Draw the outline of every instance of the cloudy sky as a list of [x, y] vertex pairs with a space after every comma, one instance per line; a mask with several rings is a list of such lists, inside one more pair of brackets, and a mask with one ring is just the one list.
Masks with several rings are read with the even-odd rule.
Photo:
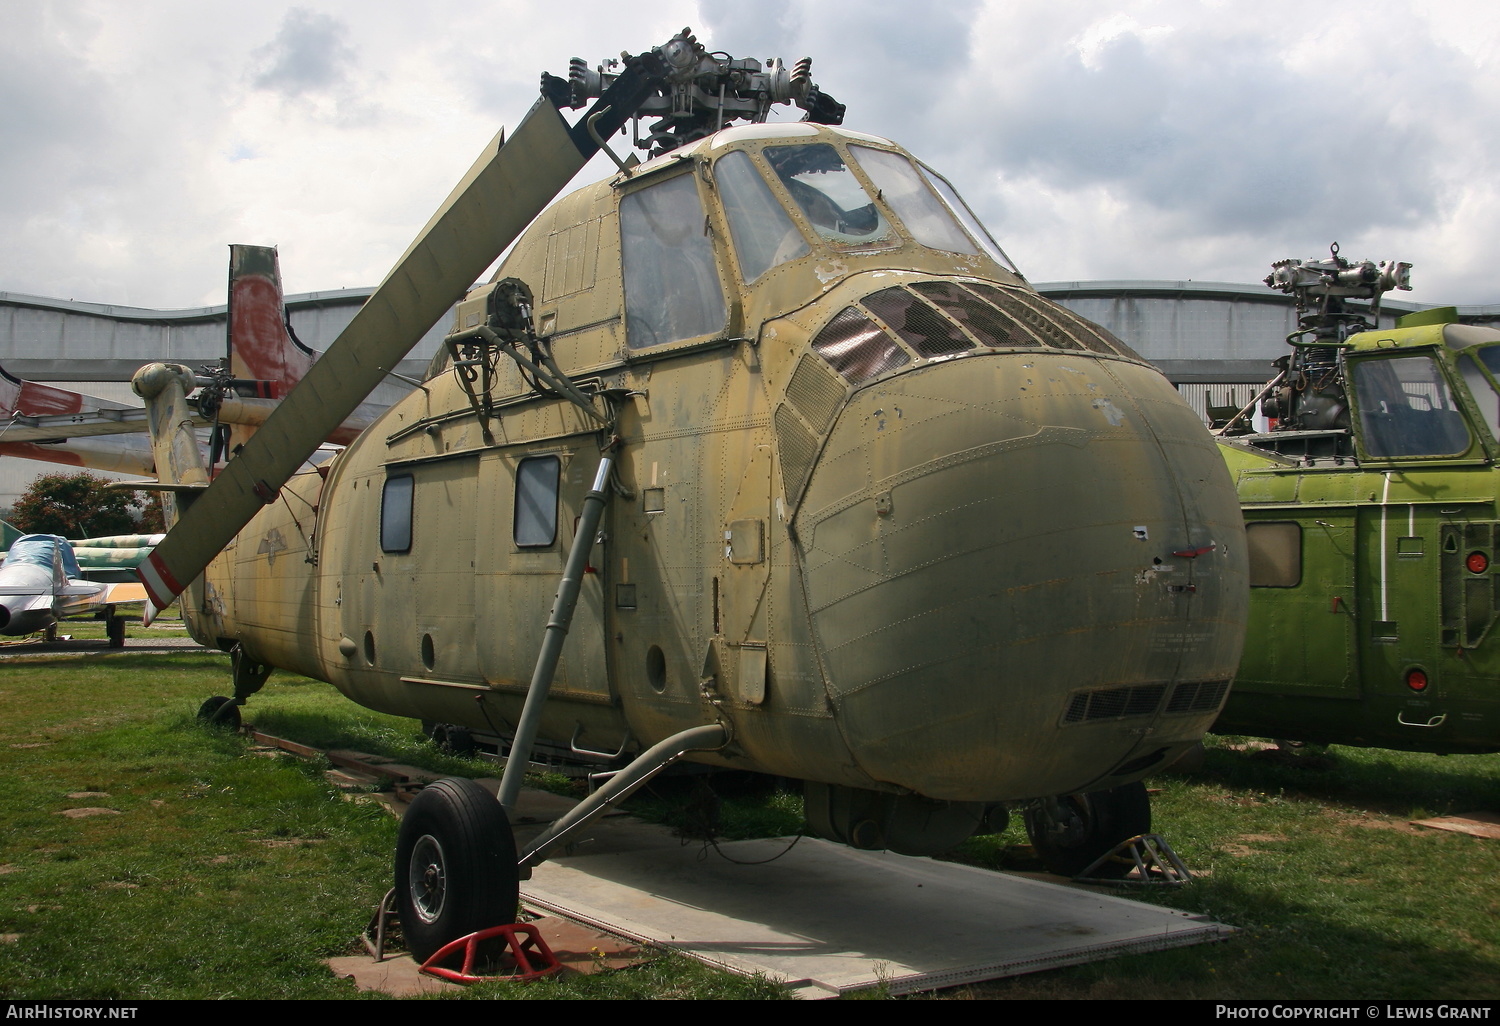
[[0, 291], [160, 308], [223, 303], [228, 243], [277, 244], [289, 293], [376, 284], [499, 125], [515, 125], [535, 98], [539, 73], [660, 44], [686, 24], [713, 48], [744, 56], [814, 57], [814, 79], [849, 107], [848, 126], [891, 137], [946, 173], [1033, 282], [1132, 277], [1257, 282], [1278, 257], [1319, 255], [1336, 239], [1347, 256], [1412, 261], [1418, 303], [1500, 304], [1500, 5], [1441, 0], [1352, 4], [1255, 4], [1226, 0], [800, 0], [658, 0], [654, 3], [514, 0], [217, 3], [210, 0], [0, 0]]

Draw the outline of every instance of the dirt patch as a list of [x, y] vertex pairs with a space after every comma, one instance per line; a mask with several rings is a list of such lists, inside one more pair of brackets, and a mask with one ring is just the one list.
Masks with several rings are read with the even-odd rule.
[[71, 818], [82, 818], [103, 815], [117, 815], [121, 813], [117, 810], [101, 807], [86, 807], [73, 809], [62, 810], [56, 814]]
[[109, 889], [139, 889], [140, 885], [131, 882], [123, 881], [106, 881], [101, 884], [102, 887]]
[[321, 843], [321, 839], [293, 838], [267, 838], [265, 839], [256, 839], [252, 842], [268, 847], [279, 848], [309, 846], [314, 844]]
[[106, 799], [112, 797], [110, 793], [99, 791], [80, 791], [66, 794], [67, 799], [78, 800], [89, 798], [101, 798]]
[[22, 867], [14, 864], [5, 864], [0, 866], [0, 875], [8, 874], [22, 871]]
[[1287, 839], [1282, 835], [1258, 834], [1247, 834], [1238, 836], [1240, 841], [1251, 843], [1271, 843], [1284, 841]]
[[1390, 819], [1371, 815], [1339, 816], [1338, 821], [1341, 825], [1365, 829], [1387, 830], [1412, 835], [1419, 835], [1425, 833], [1421, 829], [1403, 820]]

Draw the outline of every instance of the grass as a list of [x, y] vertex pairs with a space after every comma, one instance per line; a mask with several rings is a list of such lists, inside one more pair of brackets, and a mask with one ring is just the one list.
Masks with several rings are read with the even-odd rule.
[[[284, 756], [254, 757], [246, 738], [200, 729], [192, 717], [205, 695], [227, 690], [227, 659], [211, 654], [137, 655], [100, 653], [81, 656], [20, 658], [0, 668], [0, 769], [8, 786], [0, 794], [0, 998], [359, 998], [352, 983], [334, 979], [323, 959], [361, 951], [355, 939], [390, 882], [396, 823], [378, 804], [348, 797], [324, 780], [321, 766]], [[259, 727], [314, 744], [364, 749], [446, 773], [492, 774], [494, 764], [442, 755], [422, 738], [416, 722], [359, 710], [326, 685], [278, 674], [249, 707]], [[781, 994], [775, 983], [716, 972], [664, 951], [632, 969], [530, 985], [493, 984], [467, 990], [460, 997], [546, 998], [767, 998]], [[64, 810], [109, 809], [74, 819]]]
[[[1410, 819], [1500, 809], [1500, 759], [1490, 756], [1443, 757], [1338, 747], [1294, 765], [1281, 765], [1228, 747], [1244, 739], [1212, 738], [1205, 768], [1192, 776], [1153, 779], [1153, 822], [1201, 879], [1184, 889], [1127, 893], [1132, 897], [1212, 917], [1242, 930], [1226, 944], [1130, 958], [973, 987], [972, 996], [1031, 998], [1376, 999], [1492, 999], [1500, 994], [1500, 900], [1493, 885], [1500, 867], [1500, 842], [1411, 826]], [[1017, 826], [1002, 837], [970, 840], [960, 855], [965, 861], [989, 866], [1019, 865]]]
[[[353, 998], [353, 985], [333, 979], [322, 960], [358, 950], [353, 939], [388, 883], [396, 823], [374, 805], [339, 793], [313, 764], [285, 757], [253, 757], [244, 738], [203, 731], [190, 718], [205, 695], [228, 690], [225, 657], [193, 653], [160, 656], [102, 653], [9, 660], [0, 673], [0, 902], [0, 997], [197, 998], [230, 997]], [[1438, 757], [1336, 748], [1323, 759], [1285, 767], [1228, 748], [1231, 739], [1212, 739], [1205, 768], [1194, 776], [1153, 779], [1155, 825], [1202, 878], [1187, 888], [1124, 894], [1211, 917], [1241, 929], [1226, 943], [1122, 959], [942, 992], [939, 997], [1028, 998], [1494, 998], [1500, 995], [1500, 842], [1408, 826], [1411, 818], [1500, 808], [1500, 757]], [[494, 775], [492, 762], [439, 754], [411, 721], [358, 709], [326, 685], [277, 673], [247, 709], [258, 728], [316, 745], [367, 750], [444, 773]], [[637, 968], [528, 986], [492, 984], [465, 992], [464, 997], [557, 998], [774, 997], [775, 984], [716, 972], [663, 952]], [[683, 818], [683, 808], [717, 815], [721, 837], [795, 833], [800, 824], [800, 798], [753, 779], [717, 781], [711, 798], [693, 780], [656, 786], [636, 808], [692, 832], [702, 818]], [[992, 868], [1034, 868], [1018, 821], [1003, 836], [971, 840], [955, 857]], [[113, 811], [71, 819], [61, 811], [103, 807]]]

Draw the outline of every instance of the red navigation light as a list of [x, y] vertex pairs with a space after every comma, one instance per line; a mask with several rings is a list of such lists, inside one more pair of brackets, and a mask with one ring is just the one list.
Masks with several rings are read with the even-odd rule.
[[1488, 569], [1488, 558], [1482, 551], [1473, 551], [1467, 557], [1465, 563], [1468, 570], [1474, 574], [1482, 574]]
[[1428, 678], [1425, 672], [1419, 668], [1413, 668], [1407, 672], [1405, 679], [1406, 685], [1412, 690], [1418, 692], [1424, 691], [1428, 686]]

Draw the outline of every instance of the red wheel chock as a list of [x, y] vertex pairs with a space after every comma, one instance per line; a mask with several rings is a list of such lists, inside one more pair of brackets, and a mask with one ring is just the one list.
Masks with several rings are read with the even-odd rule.
[[[562, 967], [534, 925], [525, 924], [508, 924], [479, 931], [453, 941], [441, 948], [422, 964], [419, 971], [451, 982], [469, 984], [497, 980], [530, 981], [557, 972]], [[472, 972], [481, 942], [501, 936], [505, 939], [516, 970], [509, 975], [489, 976], [476, 975]], [[463, 948], [463, 961], [461, 971], [447, 968], [438, 964], [454, 955]]]

